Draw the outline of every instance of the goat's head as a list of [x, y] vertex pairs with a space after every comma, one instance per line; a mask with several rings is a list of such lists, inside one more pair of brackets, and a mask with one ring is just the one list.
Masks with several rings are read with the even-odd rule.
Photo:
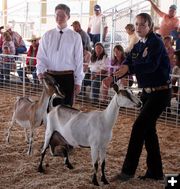
[[141, 107], [142, 105], [142, 104], [141, 100], [134, 95], [128, 88], [124, 89], [119, 89], [118, 85], [116, 84], [114, 84], [113, 87], [115, 91], [117, 94], [117, 102], [120, 107], [128, 107], [126, 108]]
[[61, 92], [59, 85], [51, 75], [46, 72], [43, 74], [43, 76], [42, 81], [45, 89], [48, 95], [50, 96], [55, 95], [61, 98], [64, 98], [65, 96], [63, 92], [62, 90]]

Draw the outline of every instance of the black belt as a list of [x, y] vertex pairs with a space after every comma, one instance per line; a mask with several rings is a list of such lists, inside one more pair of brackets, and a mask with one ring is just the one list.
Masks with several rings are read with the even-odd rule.
[[164, 85], [156, 87], [151, 87], [143, 88], [146, 93], [151, 93], [152, 92], [159, 91], [166, 90], [171, 88], [171, 85], [169, 84], [165, 85]]
[[48, 73], [52, 75], [67, 75], [72, 74], [75, 72], [72, 70], [59, 71], [47, 70], [47, 74]]

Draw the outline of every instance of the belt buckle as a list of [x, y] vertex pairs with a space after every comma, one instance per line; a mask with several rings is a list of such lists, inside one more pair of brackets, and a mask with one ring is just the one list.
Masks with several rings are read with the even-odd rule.
[[145, 92], [147, 93], [151, 93], [152, 92], [151, 88], [144, 88]]

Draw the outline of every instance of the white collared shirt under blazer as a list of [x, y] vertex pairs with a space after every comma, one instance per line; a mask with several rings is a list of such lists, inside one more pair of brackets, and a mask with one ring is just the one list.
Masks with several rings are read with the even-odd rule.
[[57, 26], [56, 28], [49, 31], [44, 34], [40, 41], [40, 44], [38, 49], [37, 58], [37, 74], [43, 73], [48, 70], [59, 71], [73, 70], [74, 72], [75, 80], [75, 84], [81, 85], [82, 81], [84, 77], [83, 66], [83, 50], [81, 36], [76, 32], [68, 28], [65, 28], [61, 31], [64, 33], [60, 34], [60, 30]]

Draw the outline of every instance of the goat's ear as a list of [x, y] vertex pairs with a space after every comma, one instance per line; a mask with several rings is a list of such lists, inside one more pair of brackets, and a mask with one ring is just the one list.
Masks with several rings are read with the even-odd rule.
[[117, 84], [113, 84], [113, 89], [114, 89], [117, 94], [119, 90], [119, 88]]

